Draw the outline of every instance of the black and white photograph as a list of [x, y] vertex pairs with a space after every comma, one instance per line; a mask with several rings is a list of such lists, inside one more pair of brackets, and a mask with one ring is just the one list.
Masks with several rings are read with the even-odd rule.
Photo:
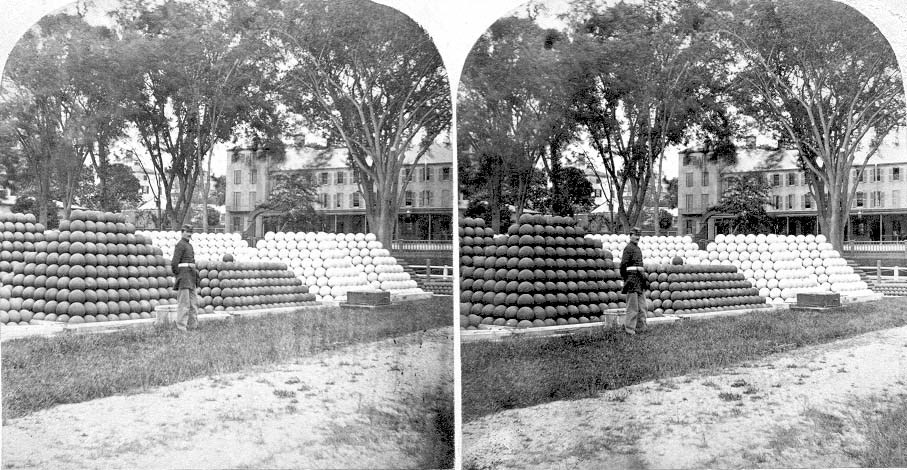
[[907, 468], [907, 92], [907, 3], [900, 0], [34, 0], [0, 0], [0, 464], [3, 469], [598, 469]]
[[41, 10], [9, 46], [0, 89], [0, 334], [2, 338], [2, 468], [66, 469], [277, 468], [453, 468], [455, 463], [453, 267], [454, 181], [451, 90], [443, 60], [426, 29], [398, 9], [365, 0], [236, 1], [130, 0], [80, 0]]
[[904, 85], [904, 10], [874, 2], [811, 0], [717, 0], [577, 1], [539, 0], [518, 5], [491, 24], [469, 50], [457, 89], [459, 305], [463, 469], [534, 468], [787, 468], [902, 467], [907, 464], [907, 236], [907, 140]]

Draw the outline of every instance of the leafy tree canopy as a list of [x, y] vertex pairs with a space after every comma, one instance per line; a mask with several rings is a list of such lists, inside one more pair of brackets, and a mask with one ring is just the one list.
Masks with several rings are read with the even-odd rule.
[[728, 178], [728, 187], [722, 194], [718, 204], [709, 208], [705, 215], [704, 219], [717, 215], [728, 215], [732, 216], [731, 228], [733, 233], [763, 233], [770, 231], [772, 218], [768, 215], [766, 208], [771, 202], [771, 187], [765, 179], [759, 174], [745, 174], [741, 176], [732, 176]]

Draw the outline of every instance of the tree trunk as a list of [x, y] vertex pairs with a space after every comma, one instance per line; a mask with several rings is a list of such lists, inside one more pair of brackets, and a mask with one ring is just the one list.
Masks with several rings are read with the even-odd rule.
[[38, 205], [38, 221], [47, 228], [51, 227], [47, 227], [49, 215], [47, 200], [47, 198], [40, 194], [37, 199]]
[[840, 195], [836, 188], [831, 188], [831, 193], [829, 199], [829, 206], [828, 210], [829, 218], [827, 225], [829, 230], [827, 238], [828, 242], [832, 244], [834, 249], [841, 252], [843, 247], [843, 232], [841, 224], [842, 207], [841, 206]]
[[369, 209], [366, 214], [369, 226], [379, 242], [381, 242], [383, 248], [390, 250], [393, 242], [398, 209], [394, 204], [387, 204], [386, 201], [381, 201], [374, 207]]
[[490, 186], [489, 191], [490, 195], [489, 208], [491, 212], [491, 226], [495, 233], [501, 233], [501, 205], [502, 179], [502, 170], [503, 162], [499, 156], [494, 157], [495, 162], [492, 166], [492, 174], [488, 181]]
[[562, 194], [562, 190], [560, 182], [561, 168], [559, 149], [560, 143], [558, 138], [553, 138], [549, 143], [550, 175], [549, 175], [552, 185], [551, 201], [550, 212], [556, 215], [567, 216], [572, 216], [572, 209], [567, 214], [566, 199]]
[[210, 193], [211, 167], [212, 164], [213, 144], [209, 153], [207, 165], [207, 170], [204, 188], [203, 203], [204, 211], [203, 218], [203, 228], [205, 233], [207, 233], [209, 228], [208, 225], [208, 200]]
[[664, 153], [662, 150], [659, 154], [658, 174], [656, 181], [656, 189], [654, 213], [654, 235], [659, 236], [661, 231], [660, 224], [660, 201], [662, 186], [662, 174]]

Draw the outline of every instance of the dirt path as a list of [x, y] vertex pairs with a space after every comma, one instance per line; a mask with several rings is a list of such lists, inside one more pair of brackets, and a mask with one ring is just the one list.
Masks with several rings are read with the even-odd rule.
[[113, 397], [57, 407], [7, 422], [3, 427], [3, 468], [103, 468], [107, 469], [220, 468], [419, 468], [437, 450], [436, 409], [439, 386], [452, 390], [452, 328], [445, 328], [380, 342], [356, 346], [257, 371], [216, 376], [172, 385], [144, 393]]
[[552, 403], [525, 409], [510, 410], [465, 424], [463, 432], [464, 468], [762, 468], [847, 467], [860, 466], [852, 457], [863, 441], [857, 404], [884, 409], [887, 402], [907, 396], [907, 327], [871, 333], [825, 345], [809, 347], [767, 357], [757, 362], [723, 370], [714, 375], [693, 375], [628, 387], [590, 399]]

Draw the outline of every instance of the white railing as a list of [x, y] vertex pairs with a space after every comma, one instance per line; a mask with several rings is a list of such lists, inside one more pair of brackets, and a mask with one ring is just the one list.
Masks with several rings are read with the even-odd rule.
[[449, 251], [453, 249], [453, 244], [452, 240], [394, 240], [392, 243], [392, 250], [399, 251]]
[[843, 247], [844, 251], [851, 252], [900, 252], [907, 253], [907, 241], [845, 241]]
[[882, 266], [880, 261], [878, 261], [876, 266], [857, 266], [856, 268], [861, 270], [868, 276], [872, 277], [877, 283], [882, 282], [907, 282], [907, 267], [903, 266]]

